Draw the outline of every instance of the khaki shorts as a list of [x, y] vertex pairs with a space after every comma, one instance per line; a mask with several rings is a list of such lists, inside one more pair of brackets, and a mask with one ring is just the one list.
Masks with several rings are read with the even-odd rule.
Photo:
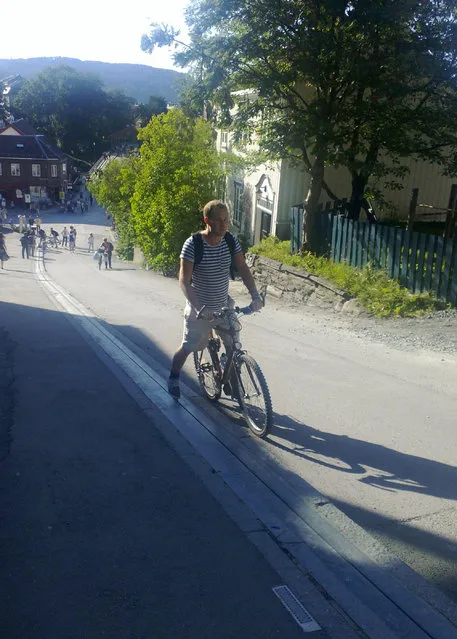
[[[212, 329], [224, 343], [226, 350], [231, 348], [233, 341], [230, 332], [221, 324], [218, 325], [216, 321], [210, 321], [202, 319], [196, 319], [196, 314], [187, 303], [184, 313], [184, 321], [182, 347], [189, 353], [196, 351], [203, 350], [207, 345]], [[230, 297], [226, 306], [232, 307], [235, 305]], [[239, 341], [239, 331], [236, 333], [237, 341]]]

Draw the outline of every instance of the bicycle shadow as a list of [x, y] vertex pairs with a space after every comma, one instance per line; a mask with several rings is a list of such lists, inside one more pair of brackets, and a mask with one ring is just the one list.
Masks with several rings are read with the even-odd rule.
[[457, 467], [407, 453], [375, 443], [361, 440], [345, 434], [339, 434], [323, 431], [296, 420], [290, 416], [274, 413], [274, 425], [269, 442], [272, 446], [310, 463], [346, 474], [359, 475], [358, 481], [378, 489], [391, 492], [408, 491], [457, 501]]

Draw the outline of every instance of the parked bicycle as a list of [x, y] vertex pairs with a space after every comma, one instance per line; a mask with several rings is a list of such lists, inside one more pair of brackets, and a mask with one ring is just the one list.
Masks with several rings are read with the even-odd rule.
[[212, 401], [218, 401], [223, 392], [237, 401], [242, 411], [247, 424], [254, 435], [263, 438], [268, 434], [273, 422], [273, 414], [271, 398], [266, 380], [258, 364], [253, 357], [243, 350], [239, 341], [239, 332], [241, 328], [241, 324], [238, 318], [239, 314], [247, 315], [252, 313], [252, 309], [248, 306], [241, 308], [224, 308], [219, 312], [214, 313], [219, 332], [226, 332], [230, 335], [233, 346], [230, 352], [219, 355], [221, 347], [221, 340], [212, 332], [206, 348], [194, 353], [194, 362], [200, 386], [205, 396]]

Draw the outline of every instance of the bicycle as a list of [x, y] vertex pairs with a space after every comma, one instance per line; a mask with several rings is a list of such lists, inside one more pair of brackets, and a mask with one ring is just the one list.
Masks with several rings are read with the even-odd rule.
[[[245, 421], [253, 434], [260, 438], [266, 437], [273, 423], [273, 414], [271, 398], [266, 380], [258, 364], [252, 356], [242, 349], [237, 334], [241, 329], [241, 324], [237, 316], [241, 314], [247, 315], [252, 313], [251, 307], [224, 308], [219, 312], [214, 313], [214, 317], [228, 328], [218, 326], [218, 331], [230, 333], [233, 347], [228, 354], [224, 353], [219, 357], [221, 341], [212, 331], [207, 345], [203, 350], [194, 352], [194, 363], [201, 390], [210, 401], [218, 401], [223, 392], [237, 401], [243, 413]], [[198, 320], [204, 308], [196, 315]]]
[[48, 243], [50, 247], [57, 248], [61, 245], [61, 241], [55, 236], [53, 236], [53, 235], [49, 237]]

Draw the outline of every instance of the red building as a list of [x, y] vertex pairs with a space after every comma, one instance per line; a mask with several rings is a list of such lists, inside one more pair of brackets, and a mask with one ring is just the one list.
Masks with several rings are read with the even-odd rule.
[[32, 202], [46, 203], [59, 201], [62, 193], [66, 193], [67, 189], [69, 166], [66, 156], [59, 150], [48, 142], [43, 135], [38, 134], [26, 120], [20, 119], [0, 129], [0, 195], [9, 204], [24, 205], [29, 195]]

